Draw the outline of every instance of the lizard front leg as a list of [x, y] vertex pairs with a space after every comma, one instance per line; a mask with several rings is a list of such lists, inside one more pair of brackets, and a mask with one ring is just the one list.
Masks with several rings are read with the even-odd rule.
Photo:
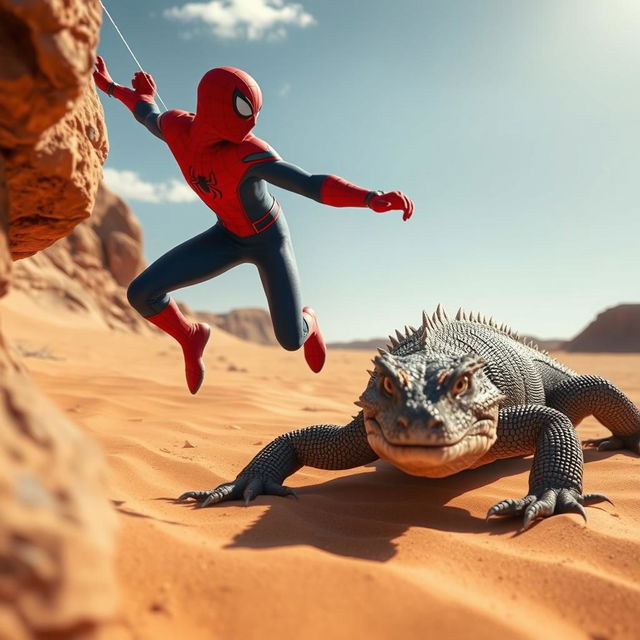
[[487, 519], [493, 516], [523, 516], [523, 529], [527, 528], [534, 519], [546, 517], [560, 513], [580, 513], [586, 521], [584, 506], [609, 499], [599, 494], [582, 495], [583, 458], [580, 444], [572, 424], [568, 417], [555, 409], [540, 405], [526, 405], [501, 409], [499, 413], [498, 439], [494, 448], [495, 458], [501, 458], [522, 455], [535, 449], [532, 469], [530, 473], [528, 495], [521, 499], [505, 499], [489, 509]]
[[190, 491], [181, 495], [178, 500], [194, 499], [201, 508], [224, 501], [244, 499], [246, 505], [258, 495], [265, 494], [285, 496], [296, 494], [291, 488], [281, 485], [285, 478], [304, 466], [326, 469], [343, 469], [356, 467], [372, 462], [378, 458], [368, 444], [361, 412], [351, 423], [345, 426], [329, 425], [316, 425], [290, 432], [280, 436], [260, 451], [240, 473], [234, 481], [222, 484], [210, 491]]
[[609, 450], [628, 449], [640, 455], [640, 410], [625, 394], [612, 383], [604, 378], [588, 375], [582, 375], [569, 378], [558, 385], [548, 394], [547, 404], [566, 414], [575, 426], [586, 416], [593, 415], [612, 432], [613, 436], [597, 439], [585, 440], [584, 445], [596, 447], [600, 450]]

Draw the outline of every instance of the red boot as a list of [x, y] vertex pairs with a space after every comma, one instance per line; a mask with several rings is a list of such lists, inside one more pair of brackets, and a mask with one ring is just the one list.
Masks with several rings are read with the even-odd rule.
[[205, 368], [202, 355], [210, 336], [210, 327], [203, 323], [191, 323], [185, 319], [174, 300], [171, 299], [169, 305], [161, 312], [155, 316], [147, 317], [146, 319], [174, 338], [182, 346], [185, 364], [185, 371], [188, 388], [192, 394], [197, 393], [204, 379]]
[[303, 307], [303, 317], [306, 321], [309, 329], [309, 333], [304, 344], [304, 353], [305, 359], [311, 370], [316, 373], [320, 372], [324, 365], [326, 357], [326, 348], [325, 343], [319, 328], [316, 315], [312, 308], [308, 307]]

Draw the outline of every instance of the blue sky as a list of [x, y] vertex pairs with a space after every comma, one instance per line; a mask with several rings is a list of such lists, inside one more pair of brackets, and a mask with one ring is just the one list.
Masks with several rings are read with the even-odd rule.
[[[634, 0], [397, 0], [393, 2], [353, 0], [227, 0], [187, 3], [180, 0], [103, 0], [145, 69], [154, 75], [162, 98], [169, 108], [195, 109], [195, 89], [202, 74], [214, 66], [233, 65], [250, 72], [263, 88], [264, 106], [255, 132], [287, 159], [313, 173], [334, 173], [370, 189], [403, 190], [417, 203], [413, 218], [404, 224], [397, 212], [381, 215], [365, 209], [333, 209], [274, 188], [291, 228], [302, 284], [303, 302], [316, 308], [328, 341], [382, 336], [403, 325], [417, 323], [422, 309], [433, 310], [439, 302], [454, 314], [459, 306], [490, 315], [524, 333], [544, 337], [573, 337], [603, 308], [639, 299], [640, 191], [638, 156], [640, 145], [640, 4]], [[169, 150], [139, 125], [122, 105], [103, 96], [111, 148], [105, 168], [112, 188], [124, 195], [143, 224], [148, 262], [216, 222], [213, 213], [198, 201], [192, 201]], [[209, 282], [178, 292], [175, 297], [198, 309], [222, 312], [236, 307], [267, 306], [254, 267], [244, 265]], [[105, 16], [99, 50], [116, 81], [126, 85], [137, 67]]]

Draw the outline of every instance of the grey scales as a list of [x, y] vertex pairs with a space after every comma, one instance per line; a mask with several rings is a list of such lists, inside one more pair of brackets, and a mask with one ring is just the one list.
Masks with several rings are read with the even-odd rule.
[[598, 493], [583, 493], [583, 454], [575, 428], [585, 416], [594, 415], [613, 435], [583, 443], [601, 450], [627, 449], [640, 454], [640, 409], [610, 381], [597, 376], [576, 373], [493, 319], [460, 310], [454, 319], [449, 319], [440, 305], [432, 317], [423, 314], [421, 326], [396, 333], [374, 359], [369, 381], [356, 404], [362, 409], [346, 426], [322, 424], [299, 429], [279, 436], [257, 454], [234, 480], [207, 491], [187, 491], [178, 500], [194, 500], [201, 508], [225, 501], [243, 499], [247, 504], [259, 494], [296, 495], [292, 489], [283, 485], [284, 479], [305, 465], [328, 470], [354, 468], [382, 458], [408, 474], [433, 478], [443, 477], [503, 459], [534, 454], [527, 493], [523, 498], [502, 500], [489, 509], [487, 516], [520, 516], [525, 529], [536, 519], [562, 513], [579, 513], [586, 519], [585, 506], [610, 499]]

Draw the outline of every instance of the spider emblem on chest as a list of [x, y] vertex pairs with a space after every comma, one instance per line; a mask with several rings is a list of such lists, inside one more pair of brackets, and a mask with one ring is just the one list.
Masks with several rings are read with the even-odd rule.
[[189, 183], [203, 193], [210, 193], [214, 200], [218, 198], [222, 199], [223, 195], [220, 189], [217, 188], [217, 180], [214, 173], [210, 171], [208, 178], [202, 175], [196, 175], [192, 166], [189, 167]]

